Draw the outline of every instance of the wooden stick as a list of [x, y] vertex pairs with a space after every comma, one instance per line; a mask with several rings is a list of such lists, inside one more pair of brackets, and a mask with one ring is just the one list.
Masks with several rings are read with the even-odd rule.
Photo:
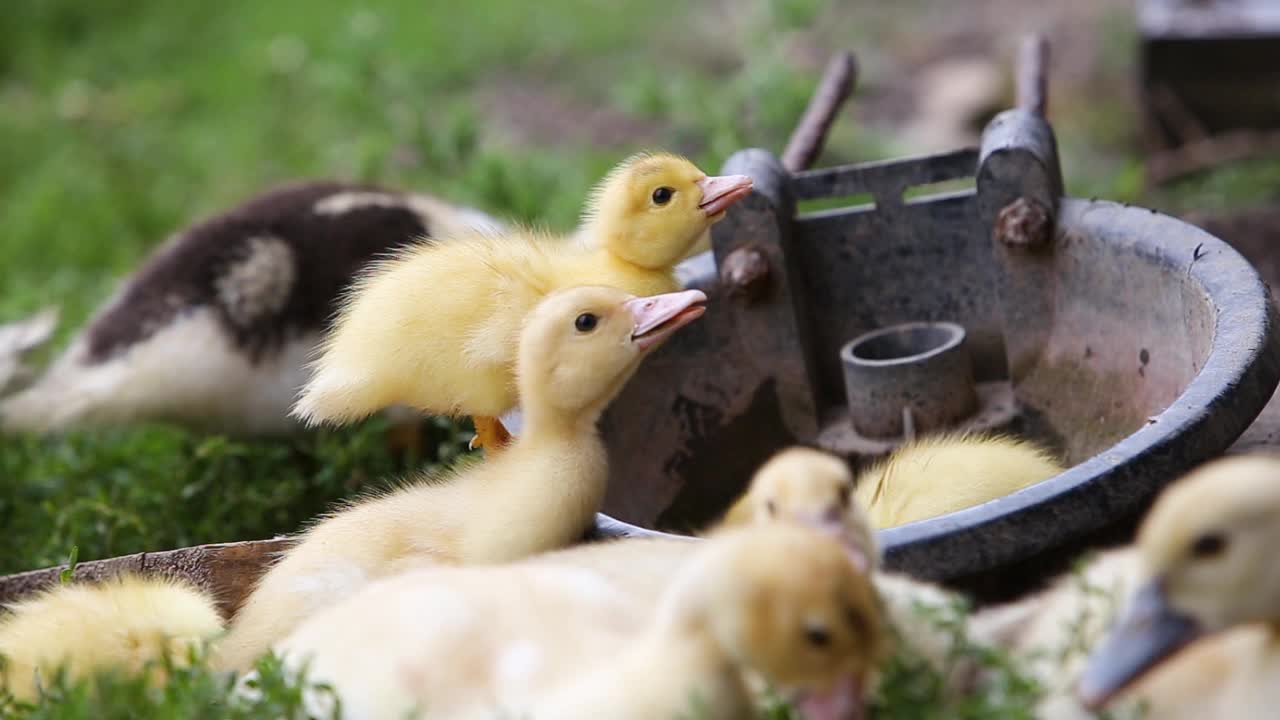
[[1235, 130], [1191, 142], [1180, 147], [1151, 155], [1146, 162], [1146, 173], [1148, 181], [1153, 184], [1160, 184], [1231, 162], [1280, 153], [1280, 131], [1250, 130]]
[[854, 90], [857, 78], [857, 66], [853, 53], [843, 52], [834, 56], [827, 65], [820, 83], [790, 138], [782, 157], [782, 164], [790, 172], [794, 173], [810, 168], [823, 149], [829, 131], [841, 107]]
[[1048, 41], [1042, 34], [1035, 33], [1028, 36], [1023, 40], [1019, 53], [1016, 84], [1017, 106], [1021, 109], [1043, 117], [1047, 115], [1048, 106], [1047, 73], [1050, 51]]
[[1168, 85], [1161, 82], [1151, 88], [1148, 95], [1150, 104], [1154, 109], [1160, 119], [1166, 122], [1176, 137], [1176, 144], [1182, 144], [1200, 141], [1210, 136], [1204, 125]]

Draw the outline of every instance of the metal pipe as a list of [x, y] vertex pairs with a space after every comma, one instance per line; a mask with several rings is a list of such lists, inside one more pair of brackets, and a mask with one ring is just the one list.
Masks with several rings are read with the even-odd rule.
[[[900, 438], [910, 430], [912, 434], [923, 433], [952, 425], [975, 413], [979, 406], [972, 364], [964, 330], [959, 324], [944, 322], [919, 322], [897, 325], [864, 334], [847, 343], [840, 351], [843, 367], [850, 418], [856, 432], [870, 438]], [[903, 420], [910, 416], [911, 428]]]

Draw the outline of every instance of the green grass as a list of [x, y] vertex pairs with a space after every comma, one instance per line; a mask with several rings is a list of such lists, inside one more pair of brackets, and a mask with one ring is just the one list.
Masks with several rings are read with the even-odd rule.
[[[205, 7], [148, 1], [16, 0], [0, 22], [0, 324], [56, 302], [64, 311], [57, 343], [64, 342], [127, 273], [172, 231], [280, 181], [299, 177], [341, 177], [429, 191], [508, 217], [562, 229], [573, 226], [587, 187], [622, 156], [644, 146], [682, 147], [711, 170], [744, 144], [780, 148], [816, 77], [814, 72], [739, 51], [744, 44], [765, 48], [775, 39], [774, 13], [802, 22], [798, 3], [764, 3], [737, 16], [732, 34], [704, 40], [705, 20], [693, 9], [627, 0], [585, 14], [576, 0], [463, 4], [394, 0], [362, 5], [233, 1]], [[173, 428], [150, 427], [51, 439], [0, 437], [0, 520], [8, 541], [0, 573], [42, 566], [62, 560], [75, 544], [82, 560], [204, 542], [255, 538], [286, 531], [368, 481], [408, 470], [413, 463], [391, 458], [369, 428], [287, 442], [241, 442], [195, 435]], [[645, 137], [602, 146], [582, 141], [570, 126], [561, 137], [531, 142], [514, 133], [494, 106], [504, 85], [543, 87], [581, 108], [605, 107], [645, 131]]]
[[[42, 686], [40, 698], [33, 702], [20, 702], [0, 689], [0, 716], [12, 720], [125, 720], [135, 718], [162, 720], [246, 720], [270, 718], [274, 720], [326, 720], [339, 717], [340, 702], [335, 702], [333, 714], [318, 716], [307, 712], [303, 693], [314, 693], [316, 697], [337, 701], [330, 688], [307, 680], [305, 672], [291, 672], [272, 656], [263, 657], [255, 666], [256, 675], [238, 692], [239, 677], [211, 670], [201, 652], [180, 662], [168, 657], [151, 663], [138, 675], [108, 673], [74, 682], [63, 672], [57, 673]], [[164, 672], [165, 682], [151, 682], [158, 672]]]
[[354, 429], [308, 435], [291, 442], [269, 441], [247, 442], [218, 437], [200, 437], [171, 428], [155, 427], [108, 433], [79, 433], [63, 439], [16, 438], [8, 440], [0, 457], [0, 526], [5, 528], [7, 552], [0, 554], [0, 574], [62, 563], [74, 546], [81, 560], [230, 540], [263, 538], [293, 530], [340, 498], [384, 484], [413, 469], [447, 463], [464, 450], [468, 434], [446, 421], [435, 421], [430, 428], [431, 458], [393, 457], [386, 451], [383, 422], [373, 421]]
[[[572, 227], [586, 189], [616, 160], [643, 147], [678, 149], [713, 171], [736, 149], [753, 146], [780, 151], [822, 65], [795, 59], [799, 36], [858, 51], [865, 61], [860, 97], [897, 82], [875, 74], [874, 53], [894, 20], [891, 13], [864, 13], [817, 0], [764, 0], [711, 4], [562, 0], [449, 3], [438, 0], [384, 0], [361, 4], [239, 0], [189, 4], [145, 0], [9, 0], [0, 16], [0, 324], [56, 302], [64, 311], [56, 349], [138, 262], [171, 232], [276, 183], [298, 177], [337, 177], [429, 191], [504, 216], [560, 229]], [[51, 565], [75, 553], [80, 561], [207, 542], [260, 538], [293, 530], [334, 501], [420, 467], [451, 462], [468, 434], [448, 423], [436, 423], [426, 458], [392, 458], [376, 420], [360, 427], [281, 441], [237, 441], [155, 426], [45, 438], [0, 436], [0, 574]], [[1134, 115], [1117, 91], [1075, 102], [1055, 96], [1051, 103], [1071, 193], [1132, 201], [1147, 198], [1134, 148]], [[1248, 163], [1181, 183], [1159, 198], [1179, 207], [1225, 206], [1275, 197], [1280, 176], [1274, 163]], [[240, 717], [208, 709], [225, 689], [197, 669], [159, 697], [124, 684], [111, 698], [155, 710], [149, 717]], [[939, 684], [907, 660], [892, 669], [882, 702], [940, 712]], [[822, 165], [880, 158], [889, 139], [844, 116], [833, 132]], [[1016, 717], [1030, 692], [1005, 658], [990, 657], [1001, 684], [992, 696], [949, 717]], [[511, 121], [540, 108], [503, 106], [504, 89], [533, 89], [569, 103], [570, 112], [549, 122], [553, 131], [526, 137]], [[1123, 81], [1133, 57], [1132, 20], [1105, 23], [1106, 89]], [[82, 690], [67, 689], [63, 708], [37, 707], [21, 717], [83, 717], [93, 705]], [[636, 135], [594, 133], [586, 116], [601, 108]], [[899, 13], [922, 13], [927, 3], [907, 2]]]

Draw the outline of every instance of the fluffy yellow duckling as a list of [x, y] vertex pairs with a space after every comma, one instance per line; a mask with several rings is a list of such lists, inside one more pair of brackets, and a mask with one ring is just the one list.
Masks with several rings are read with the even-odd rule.
[[[354, 595], [307, 618], [273, 650], [291, 669], [306, 666], [309, 678], [336, 688], [346, 718], [404, 718], [416, 709], [426, 718], [492, 718], [495, 709], [506, 704], [525, 705], [533, 693], [562, 681], [631, 640], [650, 612], [594, 571], [541, 564], [520, 563], [508, 565], [420, 568], [375, 581]], [[313, 692], [307, 699], [309, 712], [316, 717], [329, 717], [333, 711], [331, 695]]]
[[751, 702], [742, 679], [743, 669], [761, 673], [779, 687], [792, 690], [855, 689], [878, 659], [883, 645], [874, 591], [835, 541], [808, 529], [774, 523], [725, 532], [703, 543], [685, 545], [693, 556], [667, 585], [656, 610], [646, 609], [591, 572], [541, 564], [417, 570], [370, 585], [357, 595], [310, 618], [277, 649], [291, 665], [306, 663], [312, 678], [335, 687], [346, 717], [399, 718], [416, 709], [433, 718], [527, 717], [536, 718], [666, 718], [705, 709], [708, 718], [744, 718]]
[[705, 295], [694, 290], [637, 299], [613, 288], [583, 287], [552, 293], [530, 314], [520, 338], [517, 375], [524, 406], [524, 431], [505, 453], [442, 478], [416, 482], [341, 510], [309, 529], [279, 563], [264, 575], [218, 648], [219, 664], [242, 670], [306, 616], [354, 591], [371, 579], [426, 561], [466, 564], [507, 561], [569, 544], [582, 537], [602, 502], [607, 482], [607, 455], [595, 426], [600, 413], [634, 372], [644, 355], [681, 327], [700, 316]]
[[[499, 230], [503, 225], [485, 214], [426, 195], [398, 192], [374, 186], [311, 180], [270, 189], [220, 213], [177, 231], [138, 268], [97, 312], [56, 361], [35, 382], [0, 401], [0, 429], [5, 431], [54, 432], [79, 427], [162, 420], [240, 435], [268, 435], [295, 432], [300, 424], [288, 413], [306, 376], [305, 368], [354, 276], [373, 259], [425, 236], [445, 237], [477, 229]], [[52, 331], [49, 314], [15, 326], [25, 330], [25, 343], [0, 343], [0, 392], [31, 343]]]
[[222, 622], [213, 602], [198, 590], [171, 579], [122, 576], [95, 585], [77, 584], [59, 586], [8, 607], [0, 619], [0, 655], [7, 660], [2, 683], [18, 700], [32, 700], [38, 695], [41, 684], [50, 681], [62, 666], [73, 680], [110, 670], [138, 673], [147, 662], [168, 654], [177, 664], [186, 661], [191, 650], [222, 632]]
[[897, 449], [885, 459], [859, 474], [855, 495], [877, 528], [888, 528], [953, 512], [999, 498], [1059, 474], [1065, 469], [1045, 450], [1030, 442], [1005, 436], [940, 433], [922, 438]]
[[749, 176], [709, 177], [682, 157], [658, 154], [636, 156], [621, 164], [600, 186], [588, 207], [579, 240], [548, 236], [530, 231], [463, 235], [412, 247], [379, 266], [360, 281], [327, 340], [295, 408], [295, 414], [309, 423], [354, 421], [387, 406], [402, 403], [436, 415], [473, 415], [477, 428], [476, 445], [497, 449], [508, 437], [498, 418], [517, 405], [517, 392], [513, 376], [518, 332], [525, 315], [551, 290], [579, 285], [605, 285], [646, 296], [677, 290], [674, 266], [700, 241], [731, 204], [751, 192]]
[[[850, 561], [841, 542], [813, 530], [785, 523], [771, 523], [723, 532], [710, 540], [672, 582], [643, 634], [609, 661], [595, 663], [576, 678], [534, 702], [529, 709], [534, 718], [665, 718], [700, 712], [707, 718], [740, 718], [748, 715], [752, 700], [744, 682], [745, 672], [758, 673], [777, 688], [806, 693], [800, 705], [810, 717], [844, 715], [860, 706], [862, 683], [884, 656], [877, 597], [868, 580]], [[820, 703], [808, 692], [826, 695]], [[847, 690], [847, 695], [827, 695], [836, 690]]]
[[[948, 612], [960, 599], [947, 590], [902, 574], [881, 571], [881, 553], [870, 522], [860, 503], [853, 499], [854, 477], [846, 462], [836, 456], [811, 448], [791, 447], [776, 454], [756, 472], [746, 492], [732, 505], [722, 522], [722, 528], [773, 520], [805, 524], [831, 532], [844, 541], [856, 563], [871, 574], [888, 618], [901, 643], [932, 664], [939, 672], [950, 671], [949, 684], [957, 692], [963, 692], [974, 678], [975, 667], [954, 661], [953, 633], [940, 630], [920, 616], [925, 609]], [[966, 627], [969, 643], [996, 646], [1003, 638], [1007, 622], [978, 617]], [[642, 568], [660, 556], [660, 552], [649, 551], [650, 558], [640, 560]]]
[[[1280, 584], [1275, 555], [1280, 540], [1280, 458], [1273, 456], [1238, 456], [1216, 461], [1194, 472], [1162, 494], [1141, 527], [1136, 545], [1140, 580], [1121, 619], [1091, 657], [1078, 686], [1079, 697], [1091, 708], [1099, 708], [1161, 664], [1188, 682], [1180, 685], [1158, 675], [1159, 691], [1145, 683], [1135, 689], [1153, 705], [1150, 717], [1271, 718], [1280, 702]], [[1217, 681], [1213, 688], [1194, 682], [1207, 677]]]
[[858, 554], [863, 569], [868, 572], [879, 567], [878, 547], [866, 513], [859, 504], [853, 502], [854, 478], [847, 464], [836, 456], [812, 448], [792, 447], [778, 452], [756, 471], [747, 490], [730, 508], [721, 522], [721, 527], [737, 527], [752, 523], [778, 519], [829, 529], [845, 539], [851, 551]]

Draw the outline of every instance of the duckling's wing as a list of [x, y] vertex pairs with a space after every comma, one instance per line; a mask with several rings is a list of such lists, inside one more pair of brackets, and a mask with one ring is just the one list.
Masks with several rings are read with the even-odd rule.
[[481, 314], [468, 333], [464, 351], [468, 362], [477, 365], [510, 365], [514, 363], [521, 330], [526, 316], [553, 288], [545, 270], [551, 262], [541, 245], [542, 239], [533, 235], [517, 234], [512, 236], [491, 239], [490, 251], [481, 256], [486, 268], [497, 277], [491, 295], [477, 312]]

